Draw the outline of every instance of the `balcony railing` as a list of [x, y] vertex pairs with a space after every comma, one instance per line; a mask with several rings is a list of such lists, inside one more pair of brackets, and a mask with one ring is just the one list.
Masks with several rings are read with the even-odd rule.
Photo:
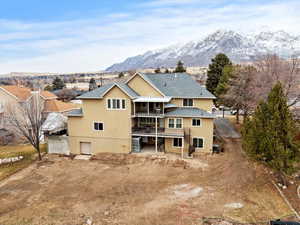
[[[157, 128], [157, 136], [162, 137], [183, 137], [184, 135], [184, 129], [177, 129], [161, 128]], [[132, 135], [137, 136], [141, 135], [142, 136], [156, 136], [156, 129], [152, 127], [135, 127], [133, 128], [132, 129]]]

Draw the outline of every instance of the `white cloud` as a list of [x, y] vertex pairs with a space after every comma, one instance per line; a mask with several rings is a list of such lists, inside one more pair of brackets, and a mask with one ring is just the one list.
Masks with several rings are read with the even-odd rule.
[[[179, 42], [184, 42], [200, 38], [220, 28], [232, 29], [244, 32], [255, 31], [258, 27], [267, 26], [276, 30], [282, 29], [292, 33], [299, 32], [300, 17], [296, 11], [300, 6], [300, 2], [291, 0], [283, 3], [277, 2], [261, 4], [261, 3], [243, 5], [242, 3], [228, 4], [217, 7], [205, 8], [205, 1], [187, 0], [155, 0], [148, 3], [156, 7], [139, 6], [140, 13], [134, 12], [113, 14], [85, 20], [38, 23], [23, 23], [19, 21], [8, 21], [0, 20], [0, 74], [12, 71], [61, 72], [91, 71], [104, 69], [113, 63], [121, 61], [130, 56], [143, 53], [144, 51], [165, 46]], [[221, 0], [213, 2], [225, 2]]]

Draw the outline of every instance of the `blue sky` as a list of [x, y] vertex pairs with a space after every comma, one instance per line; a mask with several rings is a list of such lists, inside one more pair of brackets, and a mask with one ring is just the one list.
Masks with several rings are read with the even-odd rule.
[[230, 29], [242, 32], [255, 32], [262, 29], [266, 26], [273, 30], [283, 30], [296, 34], [300, 34], [299, 26], [300, 18], [298, 10], [300, 6], [300, 0], [287, 0], [283, 1], [271, 0], [260, 1], [256, 0], [139, 0], [53, 0], [49, 1], [33, 0], [10, 0], [1, 2], [0, 13], [0, 73], [28, 71], [33, 72], [66, 72], [97, 71], [105, 68], [116, 62], [122, 61], [127, 57], [142, 53], [146, 51], [167, 46], [176, 43], [200, 39], [204, 36], [218, 29]]

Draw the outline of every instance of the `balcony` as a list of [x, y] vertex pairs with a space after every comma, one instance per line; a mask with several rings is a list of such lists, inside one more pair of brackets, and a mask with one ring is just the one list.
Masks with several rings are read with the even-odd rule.
[[[133, 108], [134, 108], [132, 117], [154, 117], [163, 118], [164, 116], [164, 102], [134, 102]], [[151, 98], [151, 100], [156, 100], [152, 98]], [[156, 101], [158, 101], [157, 98]]]
[[[157, 136], [160, 137], [184, 137], [184, 129], [177, 129], [161, 128], [157, 128]], [[156, 135], [156, 129], [152, 127], [133, 127], [132, 130], [132, 136], [142, 136], [155, 137]]]

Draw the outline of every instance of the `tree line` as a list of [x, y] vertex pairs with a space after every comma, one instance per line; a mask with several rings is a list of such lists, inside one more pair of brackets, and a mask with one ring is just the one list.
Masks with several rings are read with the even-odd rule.
[[251, 158], [262, 161], [281, 174], [290, 174], [299, 170], [300, 154], [300, 141], [296, 138], [300, 133], [299, 126], [299, 122], [292, 113], [291, 107], [300, 100], [300, 76], [299, 59], [293, 58], [289, 60], [284, 60], [276, 55], [267, 55], [260, 58], [251, 65], [234, 65], [225, 54], [218, 54], [209, 66], [208, 74], [206, 85], [208, 90], [216, 96], [215, 104], [218, 106], [228, 107], [237, 111], [237, 123], [239, 123], [239, 112], [242, 112], [244, 120], [242, 128], [242, 144], [245, 151]]

